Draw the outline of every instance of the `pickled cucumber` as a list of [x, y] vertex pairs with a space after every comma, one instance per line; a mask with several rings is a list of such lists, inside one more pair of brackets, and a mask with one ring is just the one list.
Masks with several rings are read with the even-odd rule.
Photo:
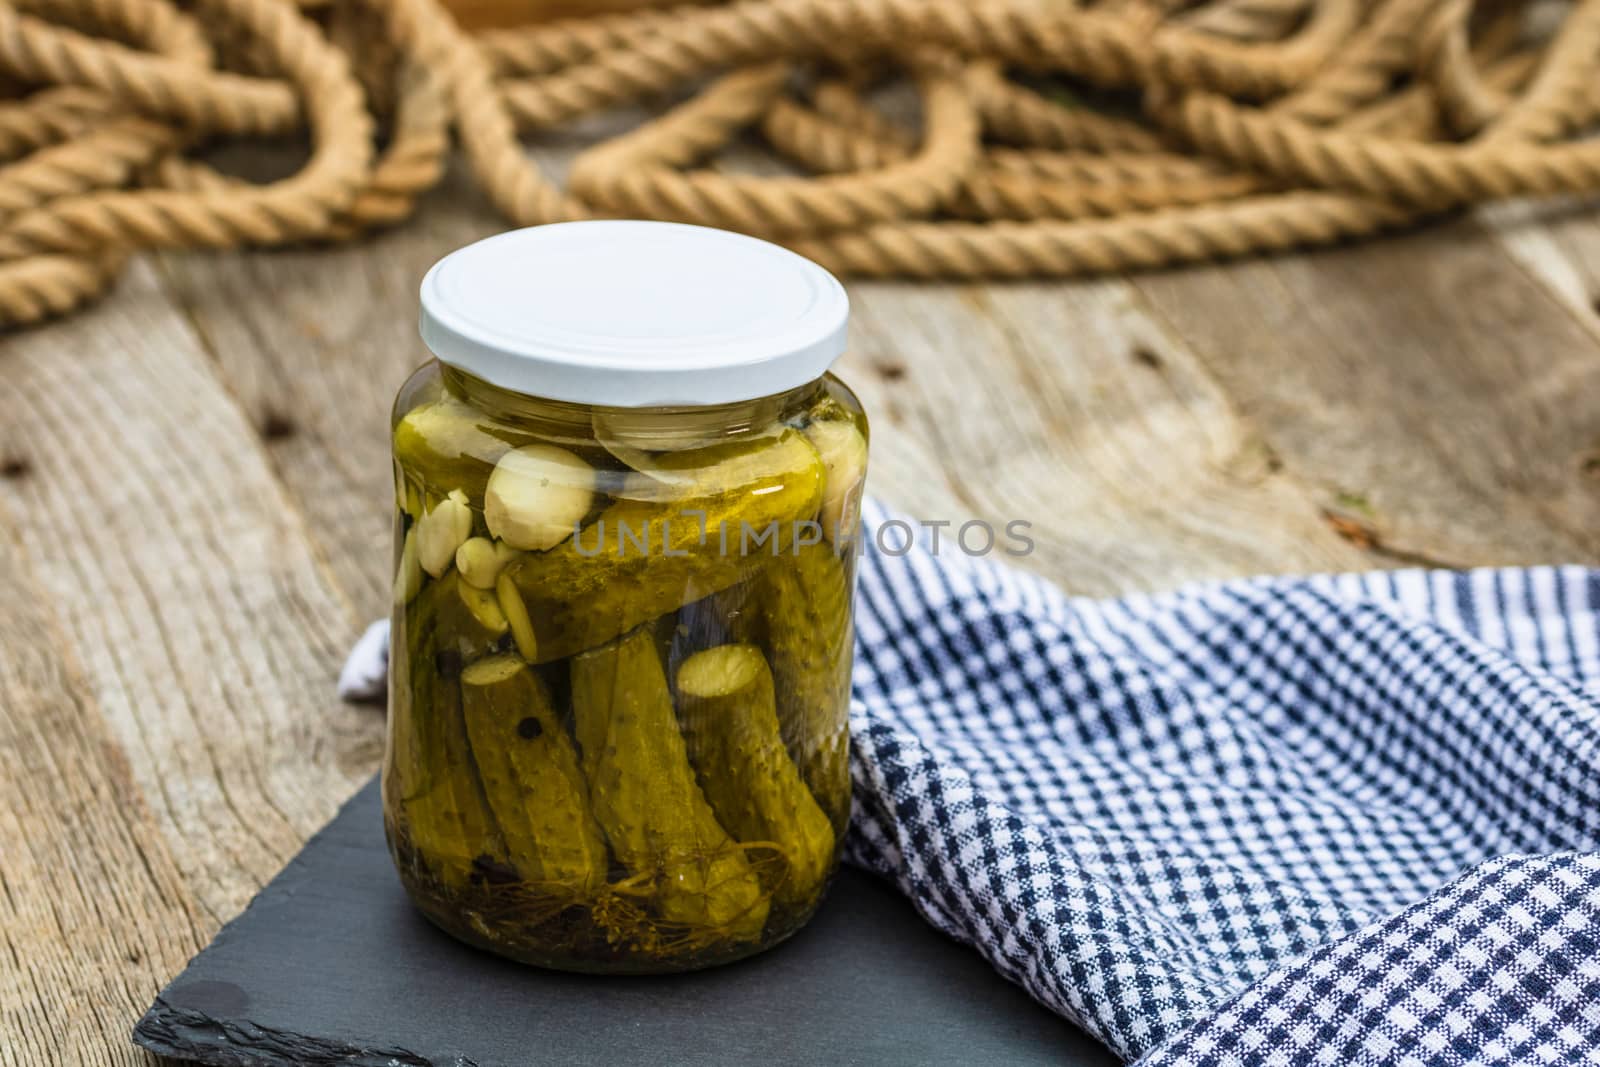
[[420, 591], [425, 579], [423, 572], [417, 557], [416, 542], [416, 531], [414, 527], [404, 532], [401, 552], [396, 568], [393, 602], [396, 607], [402, 607], [410, 602]]
[[815, 796], [839, 819], [842, 813], [832, 810], [830, 798], [848, 796], [848, 703], [852, 657], [849, 571], [826, 543], [805, 545], [767, 566], [754, 597], [756, 623], [777, 685], [779, 718], [785, 743]]
[[[413, 705], [420, 695], [414, 680], [417, 660], [412, 651], [414, 612], [405, 609], [418, 590], [403, 598], [401, 577], [397, 575], [391, 633], [391, 653], [388, 663], [388, 700], [386, 742], [382, 773], [382, 790], [384, 795], [386, 816], [398, 810], [402, 798], [419, 793], [421, 768], [416, 750], [418, 740]], [[407, 573], [402, 550], [402, 561], [397, 568], [401, 576]]]
[[644, 881], [663, 920], [690, 928], [690, 940], [745, 942], [759, 939], [770, 904], [744, 851], [720, 825], [695, 780], [651, 629], [643, 626], [609, 644], [573, 658], [571, 679], [575, 729], [592, 808], [618, 860], [632, 875]]
[[823, 535], [831, 544], [840, 545], [849, 540], [857, 526], [867, 460], [867, 442], [860, 430], [850, 421], [814, 421], [803, 431], [818, 452], [826, 468], [826, 484], [820, 519]]
[[687, 490], [668, 493], [663, 486], [651, 499], [619, 499], [579, 534], [547, 552], [527, 554], [507, 566], [501, 577], [509, 576], [523, 596], [537, 642], [537, 663], [562, 658], [601, 644], [686, 604], [733, 586], [794, 545], [797, 522], [813, 517], [820, 505], [824, 479], [822, 463], [802, 434], [787, 430], [759, 445], [729, 446], [724, 463], [740, 470], [736, 481], [723, 465]]
[[754, 632], [755, 614], [750, 600], [760, 581], [752, 578], [720, 592], [685, 605], [674, 615], [664, 617], [665, 631], [661, 644], [669, 678], [676, 678], [679, 668], [692, 655], [721, 645], [748, 641]]
[[411, 846], [441, 882], [460, 886], [470, 878], [474, 867], [504, 863], [505, 844], [489, 813], [486, 798], [471, 754], [462, 716], [459, 674], [438, 670], [437, 659], [448, 651], [439, 647], [442, 615], [438, 602], [455, 583], [449, 581], [428, 586], [406, 611], [404, 638], [409, 651], [407, 700], [396, 704], [408, 727], [409, 743], [397, 744], [391, 757], [398, 804]]
[[607, 866], [606, 849], [589, 807], [586, 785], [581, 775], [573, 745], [555, 713], [547, 687], [519, 657], [502, 655], [478, 661], [461, 673], [462, 707], [467, 735], [490, 810], [505, 841], [509, 860], [523, 881], [556, 896], [582, 899], [604, 884]]
[[396, 425], [393, 436], [394, 456], [411, 477], [417, 479], [432, 492], [442, 495], [458, 488], [474, 501], [482, 501], [489, 476], [496, 463], [513, 448], [531, 442], [532, 436], [489, 421], [483, 413], [458, 399], [446, 398], [422, 405], [407, 413]]
[[685, 661], [676, 674], [679, 717], [689, 755], [716, 818], [738, 841], [776, 843], [787, 863], [762, 869], [763, 883], [780, 906], [803, 907], [814, 902], [832, 865], [835, 837], [831, 823], [803, 781], [780, 736], [772, 674], [759, 648], [733, 643], [698, 652]]

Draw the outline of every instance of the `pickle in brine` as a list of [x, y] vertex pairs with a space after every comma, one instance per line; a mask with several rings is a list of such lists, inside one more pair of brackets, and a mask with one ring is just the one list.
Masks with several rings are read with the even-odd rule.
[[835, 841], [832, 824], [803, 781], [780, 736], [772, 674], [760, 650], [747, 644], [727, 644], [693, 654], [676, 673], [679, 717], [690, 758], [706, 796], [720, 824], [742, 843], [771, 842], [784, 855], [785, 865], [762, 868], [763, 881], [781, 906], [802, 907], [814, 904], [832, 863]]
[[414, 527], [404, 532], [400, 555], [397, 563], [393, 594], [393, 603], [396, 608], [403, 608], [420, 592], [426, 578], [418, 559], [416, 547], [416, 531]]
[[593, 647], [750, 577], [761, 563], [788, 552], [796, 540], [797, 525], [814, 517], [820, 505], [824, 479], [823, 467], [813, 447], [798, 432], [787, 430], [752, 444], [721, 446], [723, 461], [685, 487], [654, 482], [640, 497], [616, 501], [578, 534], [546, 552], [529, 553], [509, 563], [503, 572], [521, 591], [535, 633], [538, 662], [562, 658]]
[[490, 809], [505, 842], [509, 860], [523, 881], [559, 900], [584, 899], [604, 884], [607, 866], [606, 849], [590, 808], [575, 749], [553, 708], [549, 692], [543, 681], [516, 655], [500, 655], [478, 661], [464, 670], [461, 677], [463, 717], [471, 750]]
[[694, 654], [720, 645], [747, 642], [753, 638], [756, 613], [751, 601], [760, 581], [758, 577], [739, 583], [713, 595], [684, 605], [674, 615], [665, 617], [663, 652], [669, 678], [675, 678], [683, 663]]
[[849, 575], [845, 564], [826, 543], [805, 544], [766, 567], [754, 596], [758, 625], [777, 688], [779, 718], [785, 743], [812, 792], [836, 820], [843, 817], [841, 798], [848, 796], [848, 706], [851, 660]]
[[533, 441], [532, 436], [490, 422], [482, 412], [459, 400], [448, 397], [415, 407], [399, 420], [393, 432], [393, 454], [409, 479], [416, 479], [432, 493], [441, 496], [459, 488], [473, 501], [482, 501], [489, 476], [500, 459], [513, 448]]
[[576, 732], [592, 808], [620, 863], [654, 893], [655, 908], [664, 921], [689, 927], [689, 944], [753, 941], [760, 936], [770, 905], [744, 851], [719, 824], [694, 777], [651, 627], [642, 627], [609, 644], [574, 657], [571, 664], [572, 698]]
[[465, 884], [474, 865], [502, 863], [505, 857], [505, 844], [491, 816], [471, 753], [462, 716], [459, 670], [439, 670], [441, 655], [450, 667], [459, 661], [451, 649], [444, 648], [440, 624], [447, 613], [438, 606], [454, 584], [450, 577], [425, 589], [406, 610], [401, 638], [405, 644], [404, 662], [409, 668], [408, 700], [395, 706], [400, 717], [391, 727], [395, 734], [391, 770], [407, 837], [420, 858], [447, 884]]
[[851, 539], [859, 521], [861, 497], [867, 465], [867, 440], [853, 422], [845, 420], [816, 421], [807, 426], [804, 433], [819, 453], [826, 470], [826, 484], [820, 517], [823, 535], [829, 542], [841, 547]]

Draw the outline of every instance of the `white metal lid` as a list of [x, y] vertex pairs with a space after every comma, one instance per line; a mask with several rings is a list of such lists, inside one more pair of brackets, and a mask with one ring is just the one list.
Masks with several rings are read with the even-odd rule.
[[777, 245], [724, 230], [650, 221], [588, 221], [540, 226], [503, 233], [457, 250], [436, 263], [422, 281], [420, 330], [424, 342], [441, 361], [505, 389], [556, 400], [618, 407], [689, 406], [735, 402], [784, 392], [820, 377], [844, 350], [849, 310], [844, 287], [822, 267]]

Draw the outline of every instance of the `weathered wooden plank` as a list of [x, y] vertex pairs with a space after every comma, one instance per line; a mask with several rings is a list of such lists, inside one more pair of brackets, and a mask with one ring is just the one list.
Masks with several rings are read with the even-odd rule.
[[[1600, 214], [1592, 200], [1549, 203], [1513, 202], [1491, 206], [1479, 211], [1486, 226], [1530, 275], [1563, 303], [1572, 319], [1600, 345]], [[1577, 459], [1577, 470], [1592, 494], [1600, 495], [1600, 431], [1587, 440]]]
[[1509, 258], [1477, 223], [1466, 220], [1404, 237], [1321, 253], [1139, 278], [1136, 284], [1175, 331], [1184, 337], [1290, 470], [1317, 490], [1320, 504], [1393, 559], [1457, 565], [1592, 560], [1600, 556], [1600, 493], [1596, 492], [1591, 460], [1600, 437], [1600, 351], [1590, 330], [1558, 299]]
[[[182, 318], [160, 292], [147, 265], [139, 264], [114, 298], [90, 313], [0, 343], [0, 405], [9, 415], [0, 434], [0, 451], [27, 471], [0, 484], [0, 502], [11, 516], [34, 583], [55, 615], [111, 737], [126, 752], [130, 775], [168, 840], [178, 870], [210, 925], [233, 914], [374, 767], [381, 745], [381, 715], [339, 704], [332, 690], [340, 660], [359, 622], [308, 544], [302, 516], [272, 476], [256, 438]], [[145, 931], [153, 935], [175, 936], [154, 915]]]
[[500, 228], [476, 200], [457, 206], [442, 199], [427, 206], [412, 224], [354, 244], [252, 255], [212, 256], [174, 255], [161, 260], [165, 281], [188, 315], [226, 385], [266, 443], [272, 466], [305, 516], [309, 535], [363, 619], [388, 612], [393, 486], [388, 447], [389, 412], [398, 386], [428, 357], [417, 336], [417, 288], [424, 271], [445, 252]]
[[1590, 334], [1600, 340], [1600, 215], [1592, 202], [1572, 201], [1544, 202], [1513, 201], [1484, 207], [1478, 213], [1485, 226], [1517, 262], [1567, 306], [1570, 313]]
[[1163, 332], [1122, 282], [955, 287], [857, 284], [854, 349], [842, 367], [875, 417], [872, 489], [924, 519], [982, 519], [1000, 528], [1015, 518], [1031, 522], [1038, 552], [1023, 562], [1080, 593], [1101, 595], [1169, 587], [1186, 581], [1259, 572], [1338, 569], [1363, 566], [1363, 555], [1335, 535], [1180, 340]]
[[[72, 647], [34, 575], [37, 563], [23, 554], [12, 509], [0, 505], [0, 581], [8, 593], [0, 602], [0, 793], [0, 956], [0, 1064], [147, 1063], [127, 1042], [128, 1028], [167, 979], [208, 937], [209, 921], [200, 913], [132, 776], [123, 747], [111, 736]], [[29, 476], [13, 468], [9, 483]]]

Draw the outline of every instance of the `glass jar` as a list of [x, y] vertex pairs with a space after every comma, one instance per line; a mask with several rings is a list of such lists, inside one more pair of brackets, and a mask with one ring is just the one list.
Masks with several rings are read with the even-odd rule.
[[435, 356], [401, 388], [392, 420], [397, 509], [389, 732], [383, 777], [385, 823], [392, 855], [410, 897], [433, 922], [463, 940], [524, 962], [577, 971], [646, 973], [700, 968], [758, 952], [797, 931], [820, 905], [836, 865], [850, 807], [847, 716], [853, 636], [851, 604], [868, 428], [858, 401], [827, 369], [842, 348], [848, 307], [839, 284], [813, 263], [750, 237], [671, 224], [589, 222], [514, 231], [451, 254], [423, 282], [423, 334]]

